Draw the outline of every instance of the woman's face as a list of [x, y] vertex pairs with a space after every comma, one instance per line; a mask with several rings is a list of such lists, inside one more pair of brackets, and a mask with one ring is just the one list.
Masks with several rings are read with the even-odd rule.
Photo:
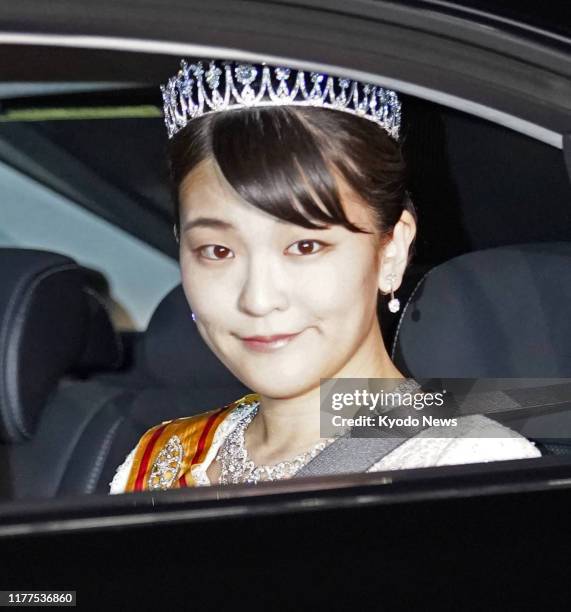
[[[241, 199], [227, 184], [214, 163], [208, 160], [196, 167], [185, 179], [180, 189], [180, 262], [183, 288], [191, 309], [195, 313], [200, 334], [219, 359], [249, 388], [268, 397], [291, 397], [318, 387], [322, 378], [336, 377], [351, 361], [377, 325], [376, 312], [381, 245], [370, 211], [354, 199], [344, 183], [337, 177], [345, 211], [350, 221], [374, 234], [353, 233], [338, 224], [324, 230], [307, 229], [275, 218]], [[290, 339], [270, 346], [243, 340], [253, 336], [271, 336], [281, 334], [298, 334]]]

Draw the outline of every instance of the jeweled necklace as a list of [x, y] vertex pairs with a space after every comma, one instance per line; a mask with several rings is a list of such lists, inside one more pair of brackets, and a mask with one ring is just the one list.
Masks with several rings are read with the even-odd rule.
[[320, 441], [309, 450], [290, 459], [271, 465], [256, 465], [248, 456], [244, 437], [245, 431], [259, 410], [259, 403], [239, 422], [231, 433], [227, 436], [218, 453], [217, 460], [221, 466], [221, 473], [219, 479], [219, 484], [254, 483], [284, 479], [292, 477], [301, 468], [332, 442], [333, 438]]

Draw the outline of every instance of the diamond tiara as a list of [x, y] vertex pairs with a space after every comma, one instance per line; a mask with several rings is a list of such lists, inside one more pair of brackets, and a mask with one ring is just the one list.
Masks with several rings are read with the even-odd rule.
[[163, 99], [164, 119], [170, 139], [193, 119], [208, 114], [237, 108], [286, 105], [323, 107], [350, 113], [375, 122], [398, 142], [401, 117], [401, 105], [396, 92], [382, 87], [345, 78], [331, 76], [320, 72], [309, 72], [281, 66], [270, 66], [265, 63], [255, 64], [217, 60], [209, 60], [208, 69], [199, 61], [189, 65], [183, 58], [179, 72], [160, 87]]

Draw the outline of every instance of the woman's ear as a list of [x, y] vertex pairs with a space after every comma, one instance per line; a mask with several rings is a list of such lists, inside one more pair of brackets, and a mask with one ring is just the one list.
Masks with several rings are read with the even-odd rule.
[[409, 211], [403, 210], [400, 218], [393, 229], [392, 235], [383, 248], [380, 255], [381, 259], [379, 274], [378, 285], [381, 292], [387, 294], [398, 289], [401, 285], [402, 279], [408, 263], [408, 258], [410, 246], [416, 234], [416, 223], [414, 218]]

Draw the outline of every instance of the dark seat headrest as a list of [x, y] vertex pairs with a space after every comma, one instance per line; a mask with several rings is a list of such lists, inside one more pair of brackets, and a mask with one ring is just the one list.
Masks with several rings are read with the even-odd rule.
[[20, 442], [32, 437], [43, 407], [62, 375], [72, 373], [83, 375], [92, 370], [118, 368], [122, 359], [121, 345], [97, 292], [90, 287], [89, 274], [73, 260], [63, 255], [34, 249], [0, 248], [0, 441], [5, 442]]
[[404, 308], [393, 343], [392, 356], [397, 366], [407, 375], [424, 378], [464, 377], [468, 378], [571, 377], [571, 243], [557, 242], [519, 245], [496, 248], [462, 255], [434, 268], [419, 282]]
[[165, 296], [156, 309], [145, 333], [144, 348], [146, 365], [149, 372], [157, 381], [167, 385], [190, 387], [224, 387], [243, 386], [217, 357], [203, 340], [198, 331], [181, 285], [177, 285]]

